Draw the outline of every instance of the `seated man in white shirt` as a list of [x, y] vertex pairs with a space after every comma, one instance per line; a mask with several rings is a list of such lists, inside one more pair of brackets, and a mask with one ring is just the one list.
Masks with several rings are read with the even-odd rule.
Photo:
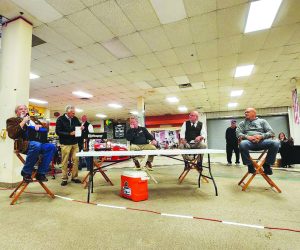
[[[205, 128], [203, 126], [202, 122], [198, 121], [199, 117], [199, 113], [196, 111], [192, 111], [189, 115], [189, 120], [184, 122], [181, 128], [180, 135], [180, 139], [179, 148], [182, 149], [203, 149], [207, 148], [207, 146], [205, 142], [206, 136]], [[188, 155], [183, 155], [184, 160], [191, 160], [194, 158]], [[202, 155], [200, 160], [199, 165], [202, 164]]]

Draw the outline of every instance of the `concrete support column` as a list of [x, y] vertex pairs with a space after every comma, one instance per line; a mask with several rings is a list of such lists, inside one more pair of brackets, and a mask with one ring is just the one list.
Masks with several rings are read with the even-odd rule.
[[[3, 26], [2, 41], [1, 67], [0, 70], [0, 112], [1, 116], [0, 123], [0, 127], [1, 131], [6, 128], [6, 119], [15, 115], [14, 110], [17, 104], [24, 104], [28, 105], [29, 93], [29, 80], [31, 56], [32, 28], [32, 24], [22, 17], [18, 17], [8, 22]], [[13, 140], [7, 137], [6, 138], [0, 137], [0, 184], [10, 184], [18, 182], [21, 179], [20, 172], [22, 164], [13, 153]]]
[[137, 104], [138, 117], [139, 125], [143, 127], [145, 126], [145, 109], [144, 98], [142, 97], [138, 97]]

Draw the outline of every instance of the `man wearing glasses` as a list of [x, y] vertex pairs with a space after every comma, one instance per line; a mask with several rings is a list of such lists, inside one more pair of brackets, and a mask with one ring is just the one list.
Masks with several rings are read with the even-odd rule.
[[[189, 120], [184, 122], [181, 128], [180, 133], [180, 141], [179, 148], [182, 149], [203, 149], [207, 148], [206, 142], [205, 144], [206, 134], [205, 129], [202, 122], [198, 121], [199, 117], [199, 113], [196, 111], [192, 111], [189, 115]], [[183, 155], [184, 160], [188, 160], [188, 161], [193, 159], [193, 156], [187, 155]], [[197, 164], [202, 165], [202, 157], [200, 157], [201, 159]]]

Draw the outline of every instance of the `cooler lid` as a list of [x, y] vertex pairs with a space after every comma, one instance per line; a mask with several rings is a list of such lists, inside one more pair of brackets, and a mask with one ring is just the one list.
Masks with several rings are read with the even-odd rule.
[[128, 177], [135, 178], [148, 179], [148, 176], [146, 172], [142, 171], [124, 171], [122, 175]]

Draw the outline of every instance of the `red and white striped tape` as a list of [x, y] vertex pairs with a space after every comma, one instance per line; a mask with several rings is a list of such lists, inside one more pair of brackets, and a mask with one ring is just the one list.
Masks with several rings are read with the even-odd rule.
[[189, 219], [204, 220], [214, 222], [224, 223], [223, 224], [236, 226], [253, 228], [260, 229], [278, 230], [283, 231], [297, 232], [300, 233], [299, 229], [284, 228], [278, 227], [274, 227], [258, 225], [250, 224], [239, 223], [235, 222], [225, 221], [217, 219], [200, 217], [187, 215], [173, 214], [157, 212], [157, 211], [142, 209], [134, 208], [119, 206], [104, 204], [96, 203], [92, 203], [92, 202], [88, 203], [83, 201], [76, 200], [71, 198], [65, 197], [58, 195], [54, 195], [58, 198], [64, 199], [65, 200], [77, 202], [85, 204], [94, 205], [101, 207], [116, 209], [131, 210], [135, 211], [151, 213], [156, 214], [163, 216], [177, 218]]

